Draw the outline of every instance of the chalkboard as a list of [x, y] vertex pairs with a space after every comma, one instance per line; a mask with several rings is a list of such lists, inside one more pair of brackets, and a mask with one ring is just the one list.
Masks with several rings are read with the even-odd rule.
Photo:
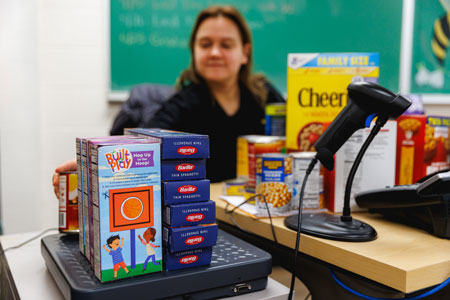
[[[286, 93], [287, 53], [343, 52], [378, 52], [380, 56], [380, 84], [394, 91], [398, 91], [400, 54], [402, 10], [402, 0], [313, 0], [230, 0], [225, 3], [237, 7], [247, 20], [253, 35], [254, 45], [254, 71], [264, 73], [281, 92]], [[120, 91], [129, 90], [133, 85], [145, 82], [168, 84], [173, 85], [181, 70], [188, 66], [190, 59], [188, 40], [197, 13], [202, 9], [212, 4], [223, 4], [223, 1], [205, 0], [111, 0], [110, 5], [111, 91]]]

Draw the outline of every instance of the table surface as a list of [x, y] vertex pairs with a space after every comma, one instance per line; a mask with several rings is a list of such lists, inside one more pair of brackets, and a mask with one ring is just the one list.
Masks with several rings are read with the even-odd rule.
[[[37, 294], [39, 299], [59, 300], [64, 299], [46, 266], [40, 250], [40, 237], [16, 249], [7, 250], [5, 254], [11, 273], [18, 291], [21, 300], [36, 299]], [[260, 291], [225, 299], [242, 300], [260, 299], [273, 300], [285, 300], [289, 292], [289, 288], [274, 280], [269, 277], [266, 289]], [[0, 236], [0, 241], [3, 249], [17, 245], [39, 234], [39, 232], [32, 232], [28, 233], [24, 233]], [[47, 235], [60, 233], [56, 230], [45, 233]]]
[[[406, 293], [415, 291], [441, 283], [450, 277], [450, 240], [438, 238], [424, 231], [415, 228], [385, 220], [379, 215], [372, 215], [368, 213], [361, 212], [352, 214], [354, 218], [367, 223], [374, 227], [379, 235], [375, 241], [353, 243], [328, 240], [302, 234], [300, 241], [300, 247], [299, 251], [306, 254]], [[269, 218], [255, 219], [238, 210], [234, 211], [233, 218], [240, 227], [272, 241], [273, 239]], [[291, 248], [295, 249], [296, 232], [284, 226], [284, 218], [272, 218], [278, 243]], [[231, 209], [227, 202], [219, 198], [222, 193], [222, 183], [211, 184], [211, 199], [216, 202], [216, 219], [232, 224], [229, 214], [225, 214], [225, 208]]]

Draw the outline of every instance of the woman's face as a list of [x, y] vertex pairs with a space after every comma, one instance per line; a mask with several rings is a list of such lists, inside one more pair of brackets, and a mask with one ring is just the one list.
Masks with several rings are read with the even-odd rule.
[[236, 24], [226, 17], [221, 16], [217, 17], [211, 17], [204, 20], [198, 28], [194, 44], [194, 60], [195, 68], [199, 74], [208, 82], [213, 83], [237, 83], [238, 79], [239, 71], [242, 65], [248, 63], [248, 56], [250, 49], [250, 44], [243, 45], [239, 30]]

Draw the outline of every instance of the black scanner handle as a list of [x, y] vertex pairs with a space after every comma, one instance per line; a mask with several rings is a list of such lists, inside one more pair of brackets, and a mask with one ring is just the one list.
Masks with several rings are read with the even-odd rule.
[[317, 152], [317, 159], [329, 170], [334, 169], [334, 160], [333, 156], [356, 130], [366, 127], [370, 127], [370, 123], [376, 115], [378, 116], [377, 127], [381, 128], [389, 118], [395, 119], [401, 115], [411, 104], [409, 100], [386, 89], [374, 83], [366, 82], [353, 82], [347, 87], [348, 93], [348, 103], [319, 138], [314, 145]]
[[[369, 117], [370, 113], [366, 112], [356, 105], [347, 105], [333, 121], [327, 129], [327, 135], [321, 135], [314, 145], [317, 150], [318, 159], [322, 162], [327, 169], [332, 170], [334, 165], [334, 160], [328, 161], [329, 153], [332, 153], [331, 156], [338, 151], [341, 146], [349, 139], [354, 132], [361, 128], [365, 128], [367, 118]], [[321, 157], [322, 153], [324, 157]]]

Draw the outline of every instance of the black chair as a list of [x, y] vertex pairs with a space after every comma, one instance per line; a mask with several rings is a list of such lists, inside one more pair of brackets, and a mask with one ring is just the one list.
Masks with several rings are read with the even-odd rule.
[[135, 86], [131, 89], [129, 98], [124, 103], [114, 121], [109, 135], [122, 135], [124, 128], [136, 128], [143, 127], [152, 118], [156, 111], [158, 111], [164, 102], [170, 98], [170, 97], [175, 91], [172, 86], [160, 84], [140, 84]]

